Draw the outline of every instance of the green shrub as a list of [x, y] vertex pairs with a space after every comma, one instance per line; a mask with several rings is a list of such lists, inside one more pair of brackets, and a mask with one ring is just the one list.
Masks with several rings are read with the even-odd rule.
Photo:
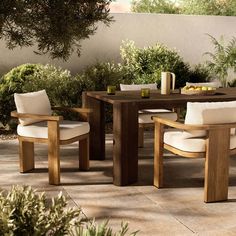
[[[122, 83], [130, 83], [129, 77], [130, 76], [126, 75], [126, 71], [124, 67], [120, 64], [108, 63], [110, 62], [107, 62], [103, 63], [98, 63], [94, 65], [89, 67], [84, 71], [82, 75], [83, 81], [83, 88], [84, 90], [93, 91], [102, 91], [106, 90], [108, 85], [112, 85], [116, 86], [116, 89], [119, 90], [119, 84]], [[106, 113], [105, 119], [106, 123], [111, 122], [112, 120], [112, 106], [109, 104], [105, 104], [105, 115]], [[77, 76], [81, 76], [79, 73]]]
[[235, 16], [236, 14], [236, 2], [233, 0], [222, 1], [216, 0], [183, 0], [185, 1], [181, 1], [180, 8], [180, 14], [200, 15], [214, 15], [231, 16]]
[[22, 84], [24, 84], [27, 79], [25, 78], [27, 78], [34, 74], [34, 71], [38, 70], [38, 66], [36, 65], [32, 65], [28, 64], [30, 65], [26, 65], [23, 67], [18, 67], [12, 70], [7, 74], [0, 79], [0, 121], [5, 125], [9, 122], [11, 109], [14, 110], [15, 106], [14, 102], [13, 95], [16, 92], [22, 92]]
[[34, 192], [30, 187], [26, 187], [15, 186], [11, 190], [7, 195], [2, 192], [0, 195], [0, 235], [23, 235], [27, 236], [38, 235], [62, 235], [68, 233], [73, 219], [79, 217], [81, 209], [76, 210], [72, 209], [64, 209], [67, 205], [65, 197], [59, 194], [58, 197], [53, 199], [51, 204], [48, 206], [46, 198], [44, 194], [39, 195]]
[[236, 4], [235, 0], [179, 0], [175, 1], [171, 0], [133, 0], [131, 3], [131, 11], [136, 12], [145, 13], [143, 12], [152, 13], [177, 14], [200, 15], [215, 15], [232, 16], [236, 16]]
[[229, 73], [231, 70], [235, 72], [236, 70], [236, 38], [234, 37], [226, 44], [228, 45], [225, 44], [223, 35], [221, 36], [219, 40], [210, 35], [207, 35], [210, 37], [211, 41], [214, 46], [214, 52], [206, 52], [205, 55], [209, 56], [210, 58], [211, 59], [206, 61], [208, 67], [211, 72], [212, 76], [216, 76], [216, 77], [221, 83], [223, 87], [227, 87], [230, 79], [229, 77]]
[[228, 81], [228, 86], [231, 87], [236, 87], [236, 78], [234, 79], [229, 82]]
[[189, 78], [190, 73], [188, 64], [184, 63], [182, 59], [175, 50], [169, 49], [165, 46], [161, 44], [156, 44], [156, 45], [144, 48], [137, 48], [133, 41], [127, 41], [122, 43], [121, 50], [121, 56], [123, 60], [123, 64], [129, 76], [134, 83], [157, 83], [157, 86], [160, 87], [161, 73], [163, 71], [170, 71], [176, 74], [176, 87], [178, 88], [184, 86], [186, 82]]
[[[13, 69], [0, 78], [0, 120], [3, 124], [12, 126], [11, 121], [10, 112], [15, 109], [13, 94], [29, 92], [45, 89], [52, 105], [65, 106], [81, 106], [82, 91], [106, 90], [107, 85], [115, 85], [118, 91], [120, 83], [130, 84], [133, 83], [137, 84], [142, 83], [151, 83], [155, 82], [160, 89], [160, 77], [162, 71], [170, 71], [176, 73], [176, 88], [183, 87], [187, 81], [196, 82], [203, 82], [209, 80], [209, 72], [207, 68], [201, 65], [196, 66], [193, 70], [189, 70], [189, 65], [185, 63], [175, 50], [169, 50], [166, 46], [158, 44], [154, 46], [142, 49], [136, 47], [132, 41], [128, 41], [123, 43], [121, 47], [121, 54], [123, 61], [121, 64], [117, 64], [108, 62], [104, 63], [98, 63], [87, 68], [82, 72], [73, 77], [68, 70], [64, 70], [51, 65], [31, 64], [24, 64]], [[110, 106], [106, 104], [105, 108], [106, 114], [106, 122], [112, 121], [112, 110]], [[66, 118], [72, 119], [76, 116], [61, 113]]]
[[132, 12], [137, 12], [144, 13], [142, 12], [152, 13], [156, 13], [173, 14], [179, 14], [179, 9], [176, 5], [174, 1], [168, 0], [154, 0], [150, 1], [142, 0], [133, 0], [131, 3], [131, 8]]
[[[128, 224], [122, 224], [119, 232], [113, 233], [112, 229], [108, 226], [108, 222], [100, 224], [98, 224], [94, 221], [90, 221], [85, 215], [80, 208], [68, 208], [66, 198], [61, 193], [55, 198], [47, 199], [44, 193], [38, 194], [31, 187], [23, 186], [13, 186], [9, 193], [3, 192], [0, 193], [0, 235], [7, 236], [19, 235], [30, 236], [43, 236], [47, 235], [54, 236], [64, 235], [81, 236], [124, 236], [128, 231]], [[137, 233], [135, 232], [129, 235], [134, 235]]]
[[83, 72], [82, 76], [84, 77], [84, 81], [85, 81], [90, 90], [102, 91], [106, 90], [107, 86], [109, 85], [113, 85], [117, 87], [118, 90], [119, 88], [119, 84], [121, 83], [130, 82], [125, 80], [127, 80], [128, 76], [124, 76], [126, 72], [124, 67], [120, 64], [116, 64], [108, 62], [104, 62], [106, 63], [98, 63], [94, 65], [89, 67]]
[[[107, 62], [109, 63], [98, 63], [87, 68], [84, 72], [72, 77], [69, 71], [49, 65], [33, 64], [24, 64], [14, 68], [0, 79], [0, 121], [5, 125], [11, 125], [10, 111], [15, 110], [15, 105], [13, 97], [14, 93], [22, 93], [36, 91], [43, 89], [45, 89], [52, 105], [65, 106], [82, 106], [82, 91], [106, 90], [107, 85], [115, 85], [119, 90], [119, 84], [125, 82], [125, 71], [122, 65]], [[106, 121], [111, 121], [111, 108], [106, 107], [107, 113], [107, 117]], [[66, 118], [73, 119], [75, 116], [63, 113], [62, 114]]]
[[13, 99], [14, 93], [22, 93], [36, 91], [43, 89], [45, 89], [49, 97], [50, 101], [52, 105], [57, 105], [68, 106], [81, 105], [81, 91], [83, 80], [80, 76], [72, 77], [69, 71], [49, 65], [33, 64], [25, 64], [14, 68], [0, 79], [0, 120], [5, 126], [10, 120], [10, 111], [15, 110], [14, 97]]
[[[108, 226], [109, 221], [103, 222], [105, 223], [98, 224], [94, 221], [92, 222], [91, 222], [86, 225], [77, 227], [74, 232], [72, 232], [71, 236], [123, 236], [127, 235], [129, 229], [128, 228], [128, 223], [121, 223], [121, 228], [118, 232], [114, 233], [111, 227]], [[133, 236], [137, 235], [138, 231], [135, 231], [135, 232], [128, 234]]]
[[203, 64], [199, 64], [197, 65], [190, 71], [189, 82], [197, 83], [202, 82], [206, 82], [210, 81], [211, 77], [211, 74], [208, 66], [207, 68], [207, 65]]

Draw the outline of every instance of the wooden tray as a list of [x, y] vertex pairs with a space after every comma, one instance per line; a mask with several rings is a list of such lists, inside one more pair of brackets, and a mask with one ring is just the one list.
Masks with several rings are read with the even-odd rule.
[[190, 95], [214, 95], [216, 93], [216, 89], [212, 90], [185, 90], [181, 89], [181, 94]]

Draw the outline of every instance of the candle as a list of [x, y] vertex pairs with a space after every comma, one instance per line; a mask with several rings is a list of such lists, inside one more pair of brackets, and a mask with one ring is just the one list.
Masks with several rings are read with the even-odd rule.
[[107, 85], [107, 94], [110, 95], [114, 95], [116, 90], [116, 86], [109, 85], [108, 87]]
[[150, 89], [148, 88], [142, 88], [141, 91], [141, 97], [144, 98], [149, 98], [150, 96]]

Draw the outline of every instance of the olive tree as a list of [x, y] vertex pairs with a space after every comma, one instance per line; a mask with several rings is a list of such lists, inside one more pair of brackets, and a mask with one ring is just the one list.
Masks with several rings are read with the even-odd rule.
[[78, 55], [80, 55], [81, 49], [81, 41], [87, 38], [95, 33], [97, 28], [97, 22], [102, 22], [107, 25], [112, 21], [112, 17], [109, 14], [109, 5], [112, 0], [0, 0], [0, 39], [6, 40], [6, 44], [9, 49], [13, 49], [18, 46], [23, 47], [28, 46], [37, 45], [37, 49], [36, 53], [41, 54], [49, 54], [51, 58], [60, 58], [66, 61], [74, 50]]

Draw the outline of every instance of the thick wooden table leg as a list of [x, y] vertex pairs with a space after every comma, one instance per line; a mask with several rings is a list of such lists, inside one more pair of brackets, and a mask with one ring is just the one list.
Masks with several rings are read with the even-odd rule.
[[57, 185], [60, 184], [60, 164], [59, 145], [60, 140], [59, 127], [59, 123], [55, 121], [48, 121], [48, 162], [49, 180], [49, 184]]
[[114, 137], [113, 158], [114, 168], [113, 172], [114, 174], [114, 178], [113, 182], [115, 185], [122, 186], [134, 183], [137, 181], [138, 175], [138, 111], [137, 106], [133, 103], [115, 103], [113, 106], [113, 133]]
[[90, 136], [89, 141], [90, 139], [89, 150], [90, 160], [104, 160], [105, 158], [105, 129], [104, 108], [104, 102], [101, 101], [90, 97], [85, 94], [84, 92], [83, 97], [83, 105], [84, 107], [92, 109], [93, 112], [91, 113], [89, 117], [90, 131]]
[[144, 146], [144, 127], [143, 126], [139, 126], [138, 137], [138, 147], [141, 148]]
[[205, 175], [204, 198], [204, 202], [211, 202], [222, 201], [227, 200], [228, 196], [228, 187], [229, 165], [229, 158], [230, 136], [230, 129], [220, 129], [216, 130], [209, 130], [209, 137], [207, 141], [207, 146], [205, 166]]
[[31, 170], [35, 168], [34, 161], [34, 143], [32, 142], [22, 141], [20, 138], [19, 140], [19, 148], [20, 166], [20, 172], [23, 173]]
[[154, 187], [155, 185], [158, 189], [159, 188], [163, 187], [163, 153], [164, 145], [163, 138], [164, 126], [160, 123], [156, 122], [155, 124], [154, 141]]
[[79, 169], [82, 170], [88, 170], [89, 168], [89, 137], [86, 138], [81, 140], [79, 140]]

